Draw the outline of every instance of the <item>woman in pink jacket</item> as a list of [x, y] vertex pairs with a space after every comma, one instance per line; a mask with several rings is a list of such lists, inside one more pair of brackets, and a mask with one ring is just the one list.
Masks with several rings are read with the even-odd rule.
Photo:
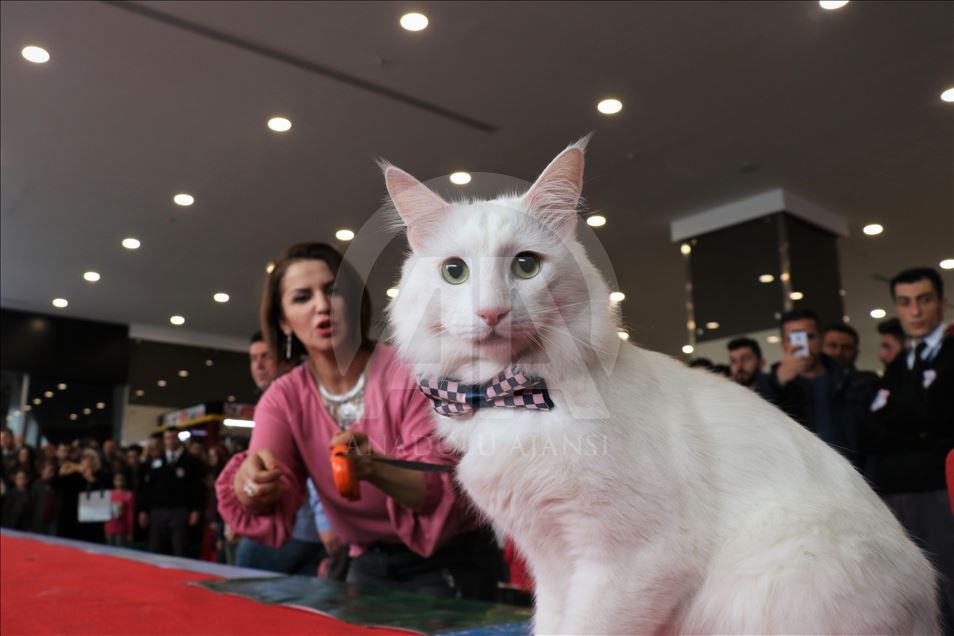
[[423, 472], [380, 463], [366, 457], [355, 460], [362, 497], [353, 502], [338, 494], [331, 471], [330, 447], [340, 444], [353, 444], [358, 454], [440, 464], [455, 464], [458, 459], [435, 438], [432, 407], [392, 348], [369, 341], [370, 300], [357, 274], [335, 249], [320, 243], [302, 243], [289, 248], [267, 279], [262, 308], [262, 331], [276, 360], [305, 361], [273, 383], [258, 403], [249, 451], [232, 458], [215, 483], [221, 515], [236, 533], [275, 547], [289, 539], [295, 515], [305, 497], [305, 478], [312, 478], [329, 521], [351, 553], [348, 582], [390, 586], [432, 595], [492, 599], [496, 588], [498, 555], [492, 532], [480, 525], [469, 504], [448, 473]]

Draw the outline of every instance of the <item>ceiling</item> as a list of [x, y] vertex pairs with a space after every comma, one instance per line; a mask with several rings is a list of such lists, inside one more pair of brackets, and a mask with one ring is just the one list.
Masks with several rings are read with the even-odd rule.
[[[847, 312], [862, 333], [865, 366], [875, 367], [872, 307], [890, 307], [883, 279], [905, 267], [954, 258], [954, 106], [938, 98], [954, 81], [954, 2], [854, 2], [834, 12], [807, 1], [762, 3], [484, 2], [391, 3], [225, 2], [3, 2], [0, 6], [2, 101], [0, 299], [6, 307], [124, 323], [162, 338], [200, 345], [204, 339], [243, 348], [254, 329], [266, 263], [293, 241], [330, 239], [341, 226], [358, 230], [374, 217], [386, 193], [374, 159], [384, 157], [426, 180], [461, 169], [531, 180], [564, 145], [591, 131], [585, 191], [589, 206], [609, 219], [598, 233], [626, 299], [623, 312], [635, 342], [676, 355], [686, 340], [685, 262], [668, 237], [671, 219], [777, 187], [790, 190], [846, 218], [852, 235], [839, 243]], [[400, 262], [401, 238], [383, 248], [368, 283], [380, 308]], [[402, 30], [397, 19], [409, 8], [425, 12], [431, 25], [419, 34]], [[29, 43], [47, 47], [53, 58], [44, 66], [25, 62], [19, 51]], [[594, 103], [607, 95], [622, 99], [624, 111], [610, 118], [596, 112]], [[264, 124], [277, 113], [292, 119], [293, 129], [279, 136]], [[881, 237], [865, 237], [859, 228], [874, 221], [886, 227]], [[178, 191], [194, 194], [195, 205], [180, 208], [171, 201]], [[124, 250], [119, 243], [127, 235], [141, 239], [141, 250]], [[102, 274], [96, 285], [81, 279], [87, 269]], [[49, 305], [54, 296], [70, 300], [63, 311]], [[226, 305], [211, 301], [217, 290], [231, 295]], [[168, 324], [173, 313], [187, 318], [182, 328]], [[481, 186], [480, 174], [464, 193]]]

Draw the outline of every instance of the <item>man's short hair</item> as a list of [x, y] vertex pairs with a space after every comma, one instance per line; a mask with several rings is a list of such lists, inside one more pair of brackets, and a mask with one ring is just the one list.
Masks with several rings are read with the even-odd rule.
[[729, 366], [724, 364], [716, 364], [711, 371], [716, 374], [727, 378], [731, 378], [731, 370]]
[[833, 331], [850, 335], [853, 339], [856, 347], [860, 344], [860, 339], [857, 331], [850, 326], [844, 323], [834, 323], [826, 327], [823, 332], [823, 335]]
[[727, 346], [728, 351], [731, 352], [741, 348], [750, 348], [759, 360], [762, 358], [762, 352], [759, 343], [750, 337], [739, 337], [729, 342]]
[[902, 343], [905, 342], [905, 336], [899, 318], [891, 318], [878, 324], [877, 330], [880, 335], [888, 335], [892, 336]]
[[257, 330], [251, 337], [249, 344], [254, 344], [258, 342], [264, 342], [265, 340], [261, 330]]
[[693, 359], [689, 361], [688, 366], [691, 368], [704, 368], [708, 370], [713, 370], [714, 366], [713, 362], [709, 359], [704, 357], [699, 357]]
[[785, 313], [781, 317], [779, 321], [779, 326], [783, 328], [786, 323], [802, 320], [811, 320], [815, 322], [816, 328], [821, 329], [821, 323], [817, 314], [813, 311], [809, 309], [796, 309]]
[[944, 298], [943, 281], [941, 277], [935, 269], [928, 267], [918, 267], [905, 270], [896, 275], [890, 282], [891, 298], [895, 298], [895, 289], [898, 284], [908, 284], [918, 282], [922, 280], [929, 280], [940, 299]]

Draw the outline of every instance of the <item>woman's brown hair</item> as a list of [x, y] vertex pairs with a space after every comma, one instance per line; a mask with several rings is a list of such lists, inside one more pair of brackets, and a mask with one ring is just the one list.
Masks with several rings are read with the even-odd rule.
[[[327, 244], [316, 242], [305, 242], [290, 246], [276, 263], [267, 278], [261, 308], [261, 330], [273, 358], [278, 362], [287, 360], [285, 338], [281, 328], [282, 313], [281, 296], [282, 280], [289, 266], [298, 261], [311, 260], [322, 260], [334, 274], [333, 293], [341, 295], [344, 300], [349, 337], [345, 346], [348, 351], [335, 351], [338, 358], [349, 357], [342, 354], [353, 354], [357, 348], [371, 348], [374, 344], [369, 337], [371, 306], [369, 294], [358, 274], [336, 249]], [[296, 364], [308, 352], [295, 334], [291, 334], [291, 362]], [[355, 340], [355, 325], [359, 326], [357, 333], [361, 339]]]

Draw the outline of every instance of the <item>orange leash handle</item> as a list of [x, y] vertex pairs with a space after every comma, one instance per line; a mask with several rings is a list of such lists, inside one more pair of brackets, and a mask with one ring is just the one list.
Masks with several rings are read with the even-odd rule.
[[350, 501], [357, 501], [361, 499], [360, 484], [357, 477], [353, 459], [348, 456], [350, 450], [348, 445], [342, 444], [333, 447], [330, 458], [333, 477], [338, 493]]

